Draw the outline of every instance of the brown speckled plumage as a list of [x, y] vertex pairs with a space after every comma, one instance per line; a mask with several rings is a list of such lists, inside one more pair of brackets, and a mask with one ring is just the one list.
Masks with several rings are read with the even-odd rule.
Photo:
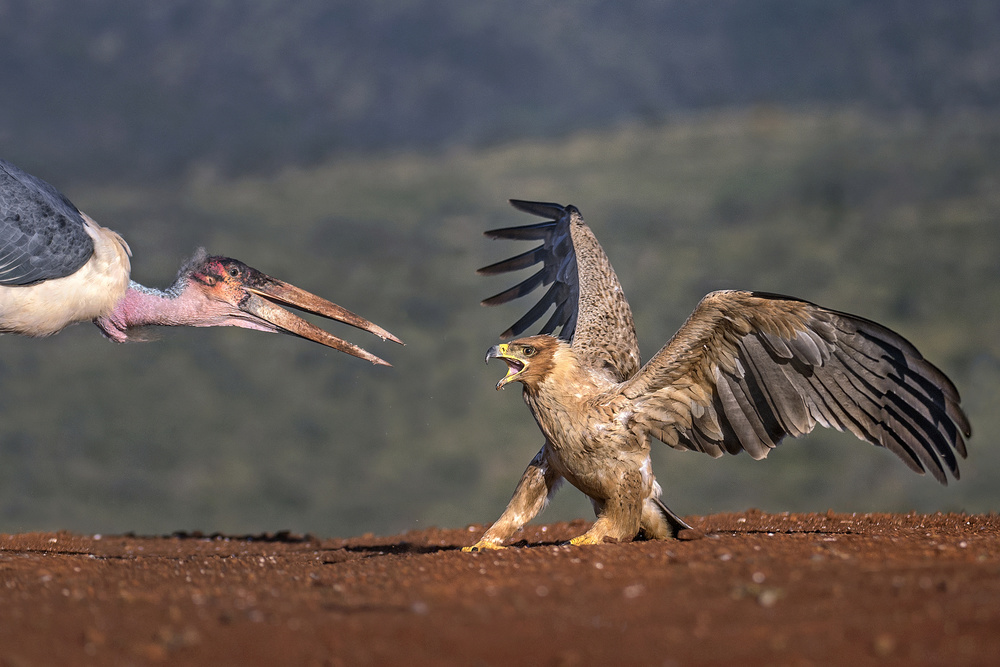
[[492, 306], [525, 295], [541, 285], [550, 286], [537, 305], [501, 336], [518, 336], [554, 306], [554, 313], [537, 334], [492, 347], [486, 357], [503, 359], [510, 369], [498, 386], [522, 381], [525, 399], [546, 440], [526, 470], [505, 512], [471, 549], [501, 548], [504, 541], [542, 509], [563, 478], [591, 497], [598, 518], [593, 527], [573, 544], [632, 539], [641, 533], [650, 538], [666, 538], [687, 525], [659, 501], [660, 489], [650, 468], [649, 443], [654, 437], [677, 449], [701, 451], [716, 456], [743, 451], [760, 460], [784, 437], [804, 435], [818, 424], [848, 432], [891, 451], [916, 472], [928, 471], [943, 484], [948, 470], [958, 479], [958, 457], [967, 455], [964, 439], [972, 433], [953, 383], [901, 336], [871, 321], [783, 295], [723, 290], [707, 295], [673, 338], [641, 368], [631, 311], [610, 262], [575, 206], [511, 201], [520, 210], [554, 219], [548, 222], [487, 232], [493, 238], [542, 240], [543, 246], [480, 270], [488, 275], [526, 268], [540, 262], [544, 268], [520, 284], [483, 302]]

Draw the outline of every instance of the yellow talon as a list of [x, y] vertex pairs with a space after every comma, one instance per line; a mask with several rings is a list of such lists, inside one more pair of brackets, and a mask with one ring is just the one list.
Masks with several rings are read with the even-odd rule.
[[497, 543], [482, 540], [473, 545], [462, 548], [462, 551], [468, 553], [481, 551], [506, 549], [507, 547]]
[[602, 540], [588, 534], [583, 534], [570, 540], [570, 544], [575, 546], [584, 545], [591, 545], [598, 544], [602, 543]]

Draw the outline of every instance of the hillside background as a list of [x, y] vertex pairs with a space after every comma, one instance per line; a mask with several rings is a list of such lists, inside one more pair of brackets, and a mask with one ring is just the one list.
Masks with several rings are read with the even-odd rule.
[[[486, 522], [496, 518], [542, 440], [517, 391], [492, 390], [504, 367], [481, 363], [486, 350], [527, 305], [485, 310], [477, 302], [511, 283], [475, 276], [475, 269], [527, 246], [486, 240], [482, 230], [531, 221], [505, 204], [512, 197], [577, 204], [603, 243], [633, 304], [645, 359], [665, 343], [706, 291], [732, 287], [787, 293], [875, 319], [901, 332], [956, 381], [975, 429], [961, 481], [945, 487], [912, 473], [888, 453], [832, 432], [787, 441], [765, 462], [656, 449], [654, 463], [669, 505], [683, 515], [756, 507], [772, 511], [997, 511], [1000, 358], [1000, 6], [989, 2], [507, 2], [89, 2], [0, 0], [0, 155], [56, 185], [87, 213], [126, 236], [134, 252], [134, 279], [150, 285], [168, 285], [182, 260], [202, 245], [322, 295], [383, 325], [408, 343], [404, 349], [335, 324], [323, 325], [391, 361], [394, 368], [378, 368], [302, 341], [239, 330], [165, 330], [155, 343], [115, 346], [86, 324], [44, 340], [0, 338], [0, 531], [67, 529], [81, 532], [264, 531], [287, 529], [334, 536]], [[567, 485], [542, 518], [591, 516], [581, 494]]]

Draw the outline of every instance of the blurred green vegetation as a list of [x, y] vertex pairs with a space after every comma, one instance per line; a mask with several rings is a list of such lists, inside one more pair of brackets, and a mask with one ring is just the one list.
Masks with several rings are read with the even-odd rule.
[[[572, 203], [580, 207], [615, 266], [635, 312], [644, 359], [665, 343], [705, 292], [722, 287], [783, 292], [877, 320], [901, 332], [956, 381], [975, 429], [962, 480], [945, 488], [908, 470], [890, 454], [833, 431], [787, 441], [763, 463], [744, 456], [715, 460], [658, 446], [654, 461], [668, 504], [682, 515], [741, 509], [867, 511], [996, 510], [1000, 383], [1000, 117], [985, 111], [875, 113], [850, 107], [796, 111], [762, 106], [748, 111], [693, 113], [670, 122], [493, 146], [329, 160], [311, 168], [289, 167], [266, 176], [232, 178], [206, 165], [172, 181], [136, 186], [99, 181], [56, 183], [84, 211], [125, 235], [134, 251], [134, 279], [163, 286], [199, 243], [331, 299], [390, 329], [408, 344], [401, 348], [337, 324], [322, 324], [394, 363], [383, 369], [299, 340], [238, 330], [164, 330], [156, 343], [114, 346], [85, 324], [46, 340], [0, 339], [0, 532], [59, 528], [88, 532], [200, 530], [236, 533], [283, 529], [340, 535], [487, 522], [497, 517], [542, 438], [516, 390], [494, 392], [502, 368], [482, 364], [485, 349], [528, 305], [483, 309], [477, 302], [510, 282], [476, 277], [476, 268], [529, 247], [485, 240], [484, 229], [531, 221], [505, 204], [510, 197]], [[542, 520], [592, 515], [581, 494], [567, 485]]]
[[615, 2], [416, 0], [352, 2], [321, 0], [105, 0], [99, 3], [58, 0], [0, 0], [0, 142], [5, 158], [61, 181], [81, 172], [119, 181], [183, 173], [196, 163], [212, 164], [231, 174], [267, 173], [287, 163], [315, 165], [342, 153], [496, 144], [528, 136], [551, 137], [633, 121], [658, 122], [685, 111], [768, 103], [794, 106], [863, 104], [882, 110], [996, 109], [1000, 102], [1000, 10], [995, 0], [909, 0], [893, 2], [862, 0], [619, 0]]

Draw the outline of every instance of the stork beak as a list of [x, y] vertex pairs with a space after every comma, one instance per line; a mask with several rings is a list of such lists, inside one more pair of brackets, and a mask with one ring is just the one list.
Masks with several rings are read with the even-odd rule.
[[485, 360], [487, 364], [491, 358], [499, 358], [506, 362], [508, 369], [507, 373], [496, 385], [497, 390], [503, 389], [505, 385], [516, 379], [520, 372], [524, 370], [525, 366], [519, 359], [509, 356], [509, 347], [507, 343], [501, 343], [490, 348], [487, 352]]
[[293, 285], [271, 277], [244, 264], [238, 278], [247, 295], [238, 304], [239, 309], [272, 325], [275, 329], [313, 341], [379, 365], [392, 365], [382, 359], [353, 344], [336, 337], [272, 302], [288, 305], [303, 311], [345, 323], [399, 344], [403, 344], [401, 340], [386, 330], [340, 306]]

